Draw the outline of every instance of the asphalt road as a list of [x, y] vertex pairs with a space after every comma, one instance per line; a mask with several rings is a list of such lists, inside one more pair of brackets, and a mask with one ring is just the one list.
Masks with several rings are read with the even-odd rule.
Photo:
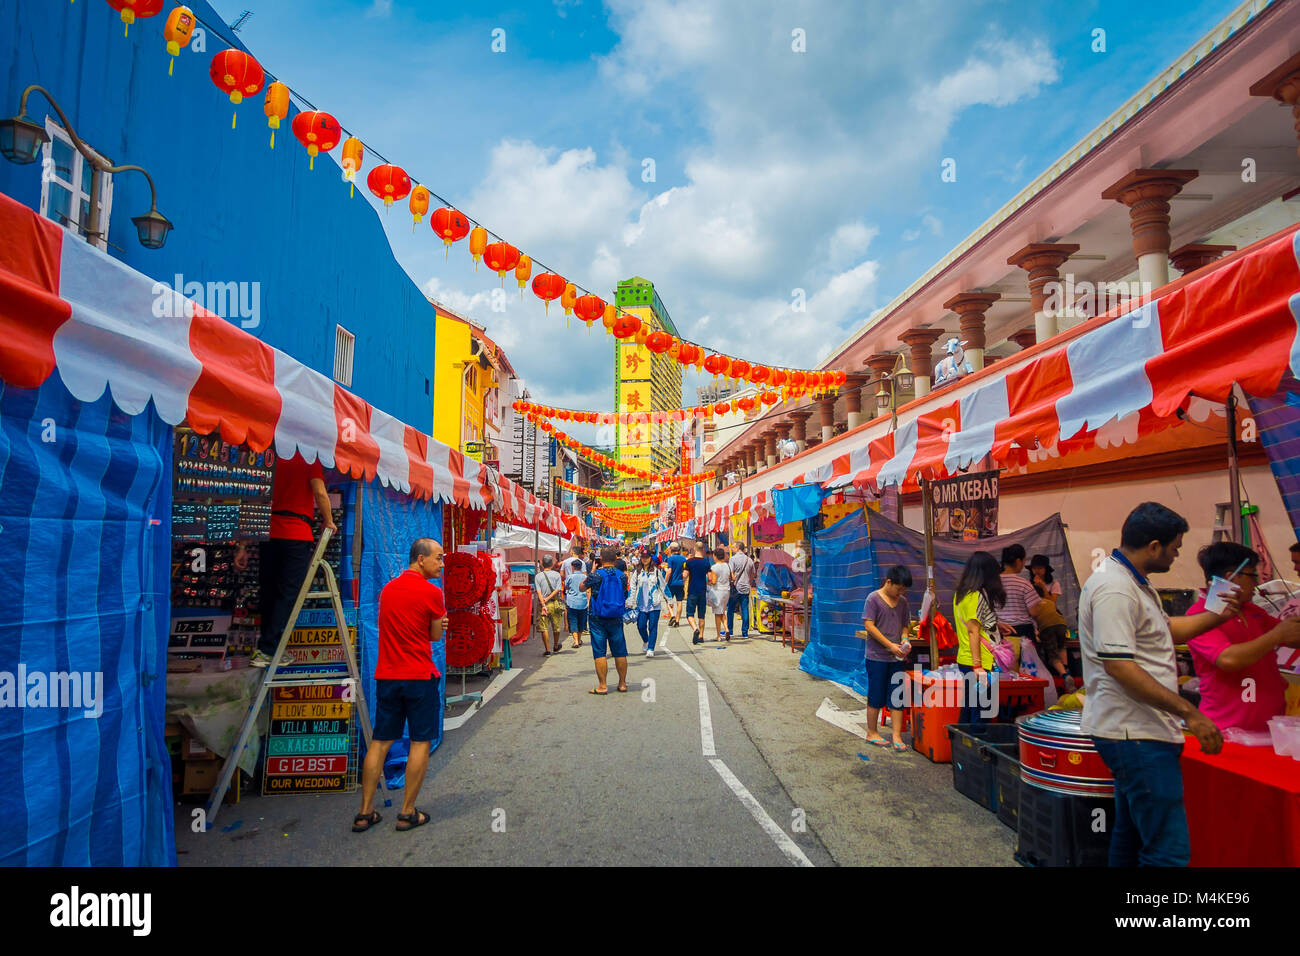
[[214, 829], [196, 834], [190, 827], [192, 805], [177, 806], [177, 841], [181, 865], [639, 865], [826, 866], [836, 862], [808, 821], [808, 810], [797, 806], [710, 676], [710, 657], [739, 656], [760, 646], [691, 645], [686, 627], [660, 632], [674, 654], [645, 658], [634, 626], [628, 626], [630, 692], [617, 694], [612, 672], [608, 698], [589, 695], [595, 681], [589, 646], [543, 658], [539, 639], [515, 649], [515, 666], [524, 670], [462, 727], [448, 731], [432, 758], [418, 804], [432, 816], [432, 824], [403, 834], [392, 830], [398, 806], [380, 807], [385, 819], [372, 833], [352, 834], [349, 827], [359, 801], [357, 795], [250, 796], [223, 810]]

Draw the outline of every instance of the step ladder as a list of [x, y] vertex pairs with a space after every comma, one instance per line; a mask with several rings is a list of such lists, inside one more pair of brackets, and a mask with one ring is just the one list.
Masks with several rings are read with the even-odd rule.
[[[206, 829], [212, 829], [240, 759], [249, 743], [262, 708], [274, 688], [346, 684], [352, 687], [351, 699], [361, 726], [364, 744], [367, 749], [372, 741], [372, 728], [359, 677], [359, 670], [346, 619], [337, 580], [332, 567], [323, 557], [333, 532], [327, 527], [322, 533], [285, 628], [252, 704], [244, 719], [238, 738], [224, 763], [219, 777], [206, 805]], [[347, 665], [347, 678], [341, 679], [338, 673], [296, 673], [292, 677], [278, 678], [277, 673], [304, 603], [312, 599], [330, 599]], [[318, 572], [324, 573], [326, 588], [320, 591], [310, 590]]]
[[1228, 502], [1222, 502], [1215, 505], [1215, 518], [1212, 533], [1212, 543], [1232, 540], [1234, 528], [1232, 510], [1232, 504]]

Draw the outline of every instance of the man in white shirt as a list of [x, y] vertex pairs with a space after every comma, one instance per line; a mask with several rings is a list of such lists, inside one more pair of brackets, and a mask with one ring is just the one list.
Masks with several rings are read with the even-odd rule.
[[561, 574], [554, 569], [555, 559], [553, 555], [547, 554], [542, 557], [542, 569], [536, 574], [535, 587], [540, 603], [540, 611], [545, 657], [560, 650], [562, 646], [566, 611]]
[[1140, 504], [1127, 518], [1121, 532], [1121, 544], [1088, 580], [1080, 596], [1079, 623], [1086, 695], [1081, 725], [1115, 778], [1115, 820], [1110, 824], [1110, 866], [1186, 866], [1191, 858], [1179, 759], [1184, 745], [1182, 720], [1206, 753], [1217, 753], [1223, 745], [1219, 729], [1178, 692], [1174, 643], [1183, 643], [1233, 618], [1241, 608], [1234, 597], [1223, 614], [1207, 613], [1169, 619], [1147, 575], [1169, 571], [1179, 552], [1188, 524], [1181, 516], [1157, 503]]

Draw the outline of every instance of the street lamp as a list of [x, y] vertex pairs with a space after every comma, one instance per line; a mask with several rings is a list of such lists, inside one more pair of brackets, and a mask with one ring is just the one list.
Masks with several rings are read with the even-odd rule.
[[35, 161], [49, 138], [44, 129], [29, 118], [26, 111], [28, 96], [34, 91], [39, 91], [53, 107], [76, 149], [93, 168], [89, 200], [89, 220], [84, 229], [88, 241], [93, 242], [101, 236], [99, 225], [102, 175], [134, 170], [141, 173], [148, 181], [151, 192], [151, 207], [147, 214], [133, 218], [141, 244], [147, 249], [161, 249], [174, 225], [156, 210], [156, 190], [152, 178], [146, 170], [136, 165], [113, 165], [93, 151], [80, 139], [63, 111], [46, 89], [33, 84], [23, 91], [17, 116], [0, 122], [0, 151], [6, 159], [20, 165], [26, 165]]

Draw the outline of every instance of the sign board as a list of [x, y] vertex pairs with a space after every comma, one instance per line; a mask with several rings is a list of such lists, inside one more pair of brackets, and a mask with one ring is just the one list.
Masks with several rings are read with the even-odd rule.
[[468, 441], [463, 443], [462, 451], [466, 456], [471, 458], [482, 463], [484, 450], [484, 442], [478, 441]]
[[998, 531], [999, 471], [985, 471], [937, 481], [932, 484], [934, 537], [967, 541], [996, 536]]
[[[270, 731], [267, 738], [262, 794], [343, 792], [355, 788], [353, 703], [356, 688], [351, 681], [329, 684], [307, 684], [274, 688]], [[299, 620], [310, 626], [295, 629], [293, 636], [301, 640], [289, 649], [296, 657], [337, 653], [342, 659], [343, 645], [308, 643], [321, 639], [324, 631], [337, 640], [337, 630], [325, 627], [326, 622], [304, 613]]]
[[183, 657], [224, 658], [233, 614], [207, 609], [196, 609], [192, 611], [177, 611], [172, 615], [168, 643], [168, 653]]

